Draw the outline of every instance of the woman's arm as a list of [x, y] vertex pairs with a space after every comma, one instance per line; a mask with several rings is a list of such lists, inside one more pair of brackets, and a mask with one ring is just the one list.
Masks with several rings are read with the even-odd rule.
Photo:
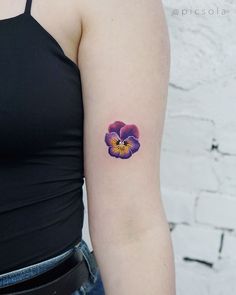
[[[172, 248], [169, 231], [161, 199], [159, 174], [161, 140], [165, 113], [169, 73], [169, 41], [161, 0], [87, 0], [82, 3], [83, 32], [78, 55], [82, 81], [85, 117], [84, 126], [85, 175], [88, 197], [89, 228], [93, 247], [107, 295], [171, 295], [175, 294], [175, 280]], [[122, 123], [111, 124], [117, 121], [121, 121], [126, 124], [137, 125], [125, 127]], [[116, 140], [118, 135], [122, 141]]]

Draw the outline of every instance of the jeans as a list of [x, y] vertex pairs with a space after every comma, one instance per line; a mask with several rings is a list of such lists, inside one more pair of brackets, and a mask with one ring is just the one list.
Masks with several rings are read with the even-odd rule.
[[32, 265], [10, 272], [0, 275], [0, 287], [4, 287], [12, 285], [22, 280], [29, 279], [42, 273], [48, 270], [53, 268], [55, 266], [67, 256], [75, 247], [76, 251], [81, 251], [81, 252], [86, 262], [89, 272], [89, 279], [83, 283], [79, 290], [75, 290], [71, 295], [105, 295], [105, 293], [101, 278], [99, 269], [94, 258], [91, 254], [90, 250], [86, 242], [82, 239], [79, 243], [72, 248], [65, 252], [57, 256], [36, 264]]

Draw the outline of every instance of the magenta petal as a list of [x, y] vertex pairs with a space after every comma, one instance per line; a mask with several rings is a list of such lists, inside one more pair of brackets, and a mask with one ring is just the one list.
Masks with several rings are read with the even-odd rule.
[[116, 132], [112, 132], [110, 133], [106, 133], [105, 137], [105, 141], [108, 146], [114, 146], [117, 141], [120, 140], [120, 139], [117, 133]]
[[120, 134], [119, 134], [121, 139], [124, 140], [124, 139], [130, 137], [128, 136], [133, 136], [137, 138], [139, 138], [139, 131], [136, 125], [132, 124], [128, 124], [126, 125], [120, 129]]
[[110, 132], [116, 132], [119, 136], [120, 134], [120, 130], [124, 125], [125, 127], [125, 123], [121, 121], [115, 121], [115, 122], [109, 125], [108, 130]]
[[139, 143], [138, 139], [133, 136], [130, 136], [124, 140], [131, 146], [130, 148], [132, 152], [133, 153], [137, 152], [140, 147], [140, 143]]

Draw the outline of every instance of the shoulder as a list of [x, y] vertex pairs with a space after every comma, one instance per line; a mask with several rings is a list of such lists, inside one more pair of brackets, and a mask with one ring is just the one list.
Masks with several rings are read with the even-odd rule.
[[[122, 18], [128, 22], [129, 18], [140, 13], [144, 18], [146, 12], [146, 16], [150, 18], [150, 11], [154, 17], [159, 14], [163, 14], [163, 8], [161, 0], [127, 0], [123, 1], [119, 0], [102, 0], [98, 1], [94, 0], [77, 0], [77, 5], [79, 9], [80, 13], [81, 19], [85, 27], [90, 25], [107, 22], [108, 21], [114, 21], [119, 18]], [[119, 20], [122, 21], [122, 19]]]

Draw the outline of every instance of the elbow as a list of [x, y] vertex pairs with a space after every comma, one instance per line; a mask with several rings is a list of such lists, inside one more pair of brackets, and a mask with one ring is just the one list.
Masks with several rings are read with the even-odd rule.
[[103, 223], [96, 222], [96, 220], [91, 221], [90, 230], [90, 234], [92, 243], [115, 244], [114, 245], [135, 243], [150, 235], [156, 236], [165, 232], [169, 232], [169, 226], [165, 214], [163, 207], [159, 205], [159, 208], [149, 210], [145, 210], [145, 206], [144, 206], [137, 211], [137, 207], [135, 210], [125, 210], [123, 213], [121, 212], [114, 214], [109, 214], [103, 217]]

